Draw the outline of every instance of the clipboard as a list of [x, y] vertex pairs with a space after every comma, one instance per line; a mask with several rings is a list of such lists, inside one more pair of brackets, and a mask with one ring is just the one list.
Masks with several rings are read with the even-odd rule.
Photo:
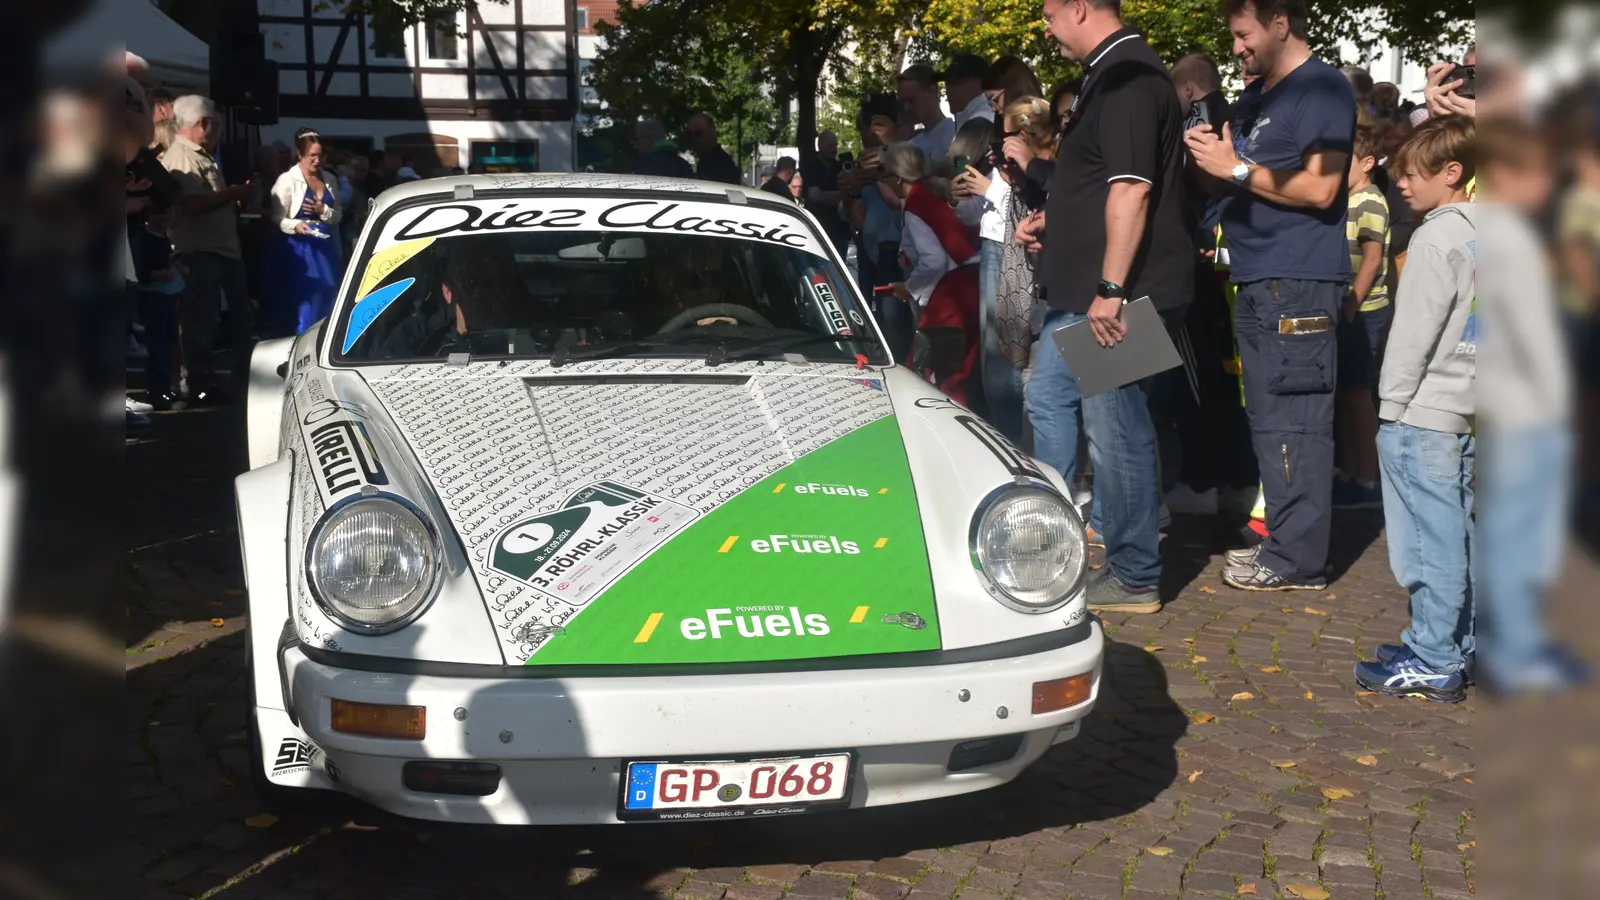
[[1102, 346], [1085, 320], [1054, 330], [1053, 338], [1083, 396], [1093, 396], [1182, 365], [1182, 360], [1167, 329], [1149, 296], [1122, 305], [1122, 319], [1127, 329], [1123, 340], [1110, 348]]

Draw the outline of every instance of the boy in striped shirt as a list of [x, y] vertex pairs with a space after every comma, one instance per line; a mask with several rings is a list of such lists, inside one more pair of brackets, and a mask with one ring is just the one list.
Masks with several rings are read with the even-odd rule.
[[1383, 192], [1372, 182], [1371, 173], [1376, 163], [1379, 134], [1369, 127], [1357, 128], [1349, 177], [1347, 234], [1355, 279], [1343, 305], [1337, 331], [1337, 412], [1340, 474], [1334, 485], [1333, 507], [1337, 509], [1363, 509], [1382, 508], [1382, 493], [1378, 483], [1377, 435], [1378, 421], [1374, 387], [1381, 354], [1393, 314], [1387, 284], [1387, 260], [1390, 237], [1389, 210]]

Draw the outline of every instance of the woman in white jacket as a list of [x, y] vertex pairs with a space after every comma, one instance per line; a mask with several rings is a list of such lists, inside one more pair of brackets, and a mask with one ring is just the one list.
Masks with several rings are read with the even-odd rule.
[[342, 273], [341, 249], [333, 228], [342, 218], [336, 179], [321, 166], [323, 147], [318, 134], [304, 127], [296, 133], [295, 145], [299, 161], [278, 177], [272, 191], [272, 215], [284, 235], [269, 276], [272, 287], [268, 314], [274, 321], [273, 333], [282, 335], [302, 333], [330, 313]]

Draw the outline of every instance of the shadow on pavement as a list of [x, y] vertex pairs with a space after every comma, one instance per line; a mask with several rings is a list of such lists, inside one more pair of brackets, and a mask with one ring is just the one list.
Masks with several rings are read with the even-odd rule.
[[133, 851], [143, 886], [198, 896], [286, 848], [298, 848], [216, 895], [221, 900], [252, 897], [394, 898], [404, 900], [458, 897], [658, 897], [693, 877], [736, 883], [747, 866], [791, 867], [854, 860], [873, 861], [937, 848], [978, 845], [1128, 815], [1148, 804], [1177, 778], [1176, 744], [1188, 720], [1168, 695], [1165, 674], [1156, 658], [1132, 645], [1108, 643], [1107, 676], [1098, 707], [1077, 739], [1057, 747], [1010, 785], [961, 797], [902, 806], [763, 821], [564, 828], [440, 825], [392, 816], [350, 799], [330, 794], [262, 829], [244, 823], [266, 809], [250, 786], [244, 724], [247, 690], [243, 666], [243, 635], [231, 635], [195, 651], [130, 671], [128, 683], [139, 739], [130, 756], [135, 823]]

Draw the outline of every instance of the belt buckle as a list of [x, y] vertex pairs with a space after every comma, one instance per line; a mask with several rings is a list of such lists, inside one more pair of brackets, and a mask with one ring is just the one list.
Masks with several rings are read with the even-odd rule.
[[1320, 333], [1329, 331], [1332, 327], [1332, 319], [1328, 316], [1314, 316], [1312, 317], [1281, 317], [1279, 323], [1279, 333], [1283, 335], [1298, 335]]

